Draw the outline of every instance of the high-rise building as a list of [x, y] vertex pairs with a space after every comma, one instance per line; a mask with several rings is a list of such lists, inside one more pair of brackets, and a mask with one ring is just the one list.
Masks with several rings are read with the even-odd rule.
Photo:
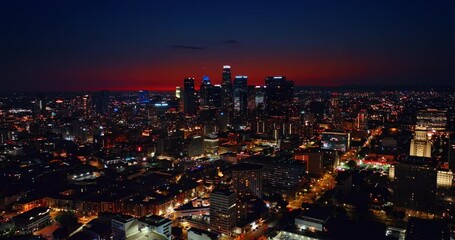
[[254, 194], [261, 198], [262, 196], [262, 166], [248, 163], [240, 163], [232, 166], [232, 181], [233, 187], [236, 192], [239, 196]]
[[208, 76], [203, 76], [202, 82], [201, 83], [199, 92], [200, 102], [200, 106], [203, 107], [209, 107], [210, 105], [210, 98], [211, 88], [213, 87]]
[[435, 199], [437, 183], [437, 173], [436, 169], [431, 162], [431, 159], [427, 158], [410, 156], [406, 159], [395, 166], [394, 173], [394, 180], [396, 185], [393, 197], [394, 206], [418, 211], [433, 212], [435, 205]]
[[310, 153], [306, 153], [307, 157], [308, 155], [307, 164], [307, 170], [309, 175], [315, 177], [320, 177], [323, 175], [324, 171], [324, 163], [323, 158], [324, 154], [321, 152], [312, 152]]
[[194, 82], [194, 78], [188, 78], [184, 79], [184, 90], [183, 94], [184, 106], [184, 113], [187, 115], [194, 115], [196, 112], [196, 104]]
[[210, 194], [210, 220], [211, 230], [217, 232], [225, 234], [230, 234], [233, 228], [235, 227], [237, 218], [237, 196], [235, 192], [228, 190], [215, 190]]
[[265, 81], [266, 89], [265, 88], [266, 113], [271, 116], [284, 116], [288, 111], [288, 109], [291, 105], [293, 97], [294, 89], [294, 82], [286, 80], [286, 77], [282, 76], [275, 76], [273, 77], [266, 77]]
[[245, 123], [248, 111], [248, 101], [247, 96], [248, 98], [247, 92], [248, 94], [247, 76], [236, 76], [234, 80], [233, 90], [234, 108], [234, 118], [236, 122], [237, 125], [241, 125]]
[[97, 93], [92, 96], [93, 101], [92, 101], [94, 108], [94, 109], [97, 114], [104, 115], [108, 112], [109, 100], [109, 92], [107, 91], [102, 91]]
[[410, 151], [409, 155], [411, 156], [424, 157], [431, 157], [431, 153], [432, 149], [431, 142], [429, 141], [427, 132], [426, 128], [423, 128], [417, 127], [414, 133], [414, 137], [411, 141], [410, 146]]
[[222, 79], [221, 86], [222, 90], [221, 95], [222, 102], [221, 103], [221, 110], [223, 113], [223, 115], [230, 116], [231, 113], [232, 115], [233, 107], [233, 97], [232, 84], [231, 71], [231, 67], [227, 65], [226, 64], [223, 68]]
[[208, 103], [209, 107], [220, 108], [222, 99], [221, 98], [222, 93], [222, 89], [221, 85], [213, 85], [209, 90]]

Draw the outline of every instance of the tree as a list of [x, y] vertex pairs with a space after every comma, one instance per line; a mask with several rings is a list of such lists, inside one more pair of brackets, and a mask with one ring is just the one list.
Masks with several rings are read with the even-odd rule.
[[345, 164], [351, 169], [353, 169], [357, 167], [357, 162], [354, 160], [350, 160]]
[[74, 213], [70, 212], [61, 212], [60, 214], [55, 217], [55, 221], [61, 226], [64, 227], [68, 227], [70, 228], [78, 225], [78, 219], [76, 215]]

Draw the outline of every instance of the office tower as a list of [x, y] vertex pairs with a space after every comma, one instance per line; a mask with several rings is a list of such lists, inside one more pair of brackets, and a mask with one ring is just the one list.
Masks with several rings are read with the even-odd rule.
[[138, 94], [138, 100], [139, 104], [145, 104], [150, 102], [149, 95], [148, 91], [146, 90], [140, 90]]
[[42, 115], [43, 106], [43, 102], [42, 98], [38, 98], [36, 99], [32, 102], [33, 104], [33, 117], [36, 119], [40, 117], [40, 115]]
[[433, 212], [435, 203], [435, 198], [437, 183], [437, 172], [430, 159], [421, 157], [415, 157], [409, 156], [409, 157], [395, 166], [394, 174], [396, 187], [395, 187], [393, 199], [394, 206], [418, 211]]
[[237, 206], [236, 204], [237, 200], [237, 196], [235, 192], [228, 190], [215, 190], [210, 194], [210, 220], [211, 230], [217, 232], [229, 235], [236, 224], [237, 216]]
[[447, 127], [447, 110], [430, 109], [427, 109], [423, 110], [419, 110], [417, 113], [416, 122], [416, 126], [420, 128], [425, 129], [440, 131], [444, 131]]
[[214, 85], [209, 88], [209, 90], [208, 103], [209, 107], [220, 108], [222, 99], [221, 97], [222, 93], [222, 89], [221, 85]]
[[228, 116], [232, 113], [233, 109], [233, 92], [232, 87], [231, 70], [230, 66], [226, 65], [223, 68], [222, 79], [221, 86], [222, 90], [221, 97], [222, 100], [221, 105], [221, 111], [225, 113]]
[[184, 89], [183, 93], [184, 107], [184, 113], [187, 115], [192, 115], [196, 114], [195, 90], [194, 85], [194, 78], [188, 78], [184, 79]]
[[209, 107], [210, 105], [210, 94], [212, 86], [210, 79], [208, 76], [203, 76], [202, 82], [201, 83], [199, 92], [200, 102], [200, 106], [203, 107]]
[[414, 132], [414, 137], [411, 141], [410, 146], [410, 151], [409, 155], [411, 156], [424, 157], [431, 157], [431, 153], [432, 149], [430, 141], [429, 141], [427, 132], [426, 128], [416, 127], [416, 129]]
[[268, 194], [281, 193], [287, 193], [291, 192], [301, 186], [301, 181], [300, 176], [304, 173], [305, 165], [301, 161], [297, 161], [293, 159], [287, 157], [277, 156], [273, 157], [263, 156], [253, 156], [243, 160], [243, 162], [262, 166], [263, 168], [262, 172], [263, 178], [263, 192]]
[[294, 89], [294, 85], [293, 81], [286, 80], [286, 77], [280, 76], [273, 77], [266, 77], [265, 81], [266, 89], [265, 88], [266, 113], [270, 116], [284, 116], [288, 112], [292, 102]]
[[101, 91], [97, 93], [95, 93], [92, 97], [92, 101], [95, 112], [100, 115], [104, 115], [108, 112], [109, 100], [109, 92], [107, 91]]
[[248, 98], [247, 100], [248, 95], [247, 76], [236, 76], [234, 80], [233, 88], [234, 110], [234, 117], [236, 124], [237, 125], [241, 125], [245, 124], [246, 119], [248, 111]]
[[176, 98], [179, 99], [181, 98], [181, 87], [180, 86], [176, 86], [175, 95]]
[[246, 163], [240, 163], [232, 166], [232, 181], [233, 187], [236, 192], [238, 196], [250, 195], [253, 194], [261, 198], [262, 198], [262, 166], [254, 164]]

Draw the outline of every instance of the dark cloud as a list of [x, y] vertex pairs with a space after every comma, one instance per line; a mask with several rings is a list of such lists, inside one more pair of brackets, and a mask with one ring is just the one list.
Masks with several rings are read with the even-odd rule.
[[236, 44], [240, 43], [236, 40], [226, 40], [224, 41], [223, 42], [223, 43], [228, 44]]
[[204, 50], [207, 48], [205, 47], [195, 46], [179, 45], [171, 45], [170, 47], [174, 49], [178, 49], [191, 50]]

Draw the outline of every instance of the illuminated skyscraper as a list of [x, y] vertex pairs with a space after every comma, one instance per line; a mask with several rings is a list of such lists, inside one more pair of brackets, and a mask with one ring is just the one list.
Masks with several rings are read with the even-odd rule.
[[226, 64], [223, 68], [221, 87], [222, 88], [221, 97], [221, 111], [224, 113], [222, 114], [230, 117], [233, 111], [233, 97], [232, 84], [231, 71], [231, 67], [227, 65]]
[[196, 112], [195, 92], [194, 85], [194, 78], [188, 78], [184, 79], [184, 90], [183, 94], [184, 106], [184, 113], [188, 115], [194, 115]]
[[422, 128], [417, 127], [414, 134], [414, 138], [411, 141], [410, 147], [410, 151], [409, 155], [411, 156], [424, 157], [431, 157], [431, 153], [432, 147], [430, 141], [429, 141], [427, 132], [426, 128], [422, 129]]

